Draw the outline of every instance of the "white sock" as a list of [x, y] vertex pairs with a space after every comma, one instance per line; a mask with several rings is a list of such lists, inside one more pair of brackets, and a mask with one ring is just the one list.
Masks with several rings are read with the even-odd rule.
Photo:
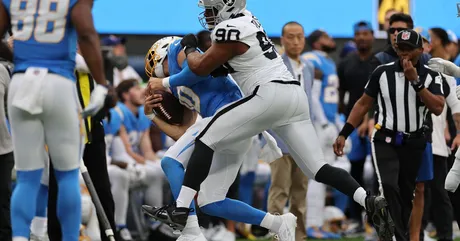
[[189, 187], [183, 186], [182, 187], [177, 200], [176, 199], [177, 205], [177, 207], [182, 207], [189, 208], [197, 192]]
[[31, 232], [35, 235], [39, 237], [44, 237], [47, 231], [47, 218], [45, 217], [34, 217], [31, 224]]
[[193, 235], [199, 235], [201, 232], [201, 230], [199, 226], [198, 220], [196, 215], [190, 215], [188, 217], [186, 225], [183, 231], [182, 230], [182, 234]]
[[13, 241], [28, 241], [28, 239], [24, 237], [13, 237]]
[[361, 187], [359, 187], [355, 192], [353, 196], [354, 201], [355, 201], [365, 208], [366, 208], [365, 201], [367, 194], [365, 190]]
[[276, 216], [269, 213], [266, 213], [266, 214], [261, 223], [260, 226], [270, 230], [276, 233], [278, 232], [281, 226], [282, 222], [281, 218], [280, 216]]

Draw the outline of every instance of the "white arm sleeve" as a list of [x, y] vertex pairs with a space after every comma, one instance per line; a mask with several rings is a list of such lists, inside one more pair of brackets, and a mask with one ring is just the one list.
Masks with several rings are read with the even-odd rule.
[[312, 97], [311, 112], [314, 118], [315, 122], [320, 124], [321, 126], [324, 125], [328, 124], [328, 121], [326, 117], [322, 106], [320, 100], [322, 85], [322, 84], [321, 80], [314, 79], [312, 87]]
[[446, 97], [446, 101], [448, 106], [451, 108], [452, 114], [455, 114], [460, 113], [460, 99], [459, 101], [456, 95], [456, 79], [450, 76], [445, 76], [446, 80], [447, 83], [450, 89], [449, 95], [447, 96]]

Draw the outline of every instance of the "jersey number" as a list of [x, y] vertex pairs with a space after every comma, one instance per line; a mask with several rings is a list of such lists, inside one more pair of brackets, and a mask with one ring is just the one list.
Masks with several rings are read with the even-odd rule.
[[259, 42], [261, 48], [264, 53], [264, 56], [269, 59], [272, 60], [278, 57], [274, 46], [267, 36], [264, 32], [260, 31], [259, 33], [258, 31], [256, 36]]
[[337, 104], [338, 102], [338, 94], [339, 80], [337, 76], [338, 75], [332, 74], [330, 76], [329, 74], [327, 81], [327, 85], [324, 90], [324, 103], [333, 104]]
[[33, 33], [34, 38], [37, 42], [48, 43], [57, 43], [61, 41], [65, 33], [65, 28], [70, 1], [71, 0], [40, 0], [40, 2], [37, 0], [11, 0], [10, 12], [12, 23], [13, 36], [15, 40], [26, 41], [30, 39]]
[[179, 99], [179, 102], [188, 108], [188, 109], [198, 111], [196, 112], [200, 113], [200, 100], [198, 96], [198, 95], [195, 94], [193, 90], [187, 87], [183, 86], [177, 88], [178, 95]]
[[240, 31], [236, 29], [231, 29], [225, 30], [227, 29], [219, 28], [221, 29], [217, 29], [215, 34], [216, 40], [216, 42], [237, 41], [240, 40]]

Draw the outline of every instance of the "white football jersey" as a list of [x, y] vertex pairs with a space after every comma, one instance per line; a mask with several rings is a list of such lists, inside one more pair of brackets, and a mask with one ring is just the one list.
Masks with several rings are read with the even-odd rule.
[[285, 65], [281, 57], [277, 52], [274, 45], [267, 36], [263, 28], [257, 19], [252, 15], [247, 10], [243, 16], [227, 20], [222, 22], [215, 27], [211, 36], [213, 42], [217, 43], [231, 41], [239, 41], [249, 46], [249, 48], [244, 54], [236, 56], [231, 59], [224, 65], [240, 87], [243, 92], [246, 96], [251, 95], [256, 86], [275, 80], [288, 81], [295, 80]]

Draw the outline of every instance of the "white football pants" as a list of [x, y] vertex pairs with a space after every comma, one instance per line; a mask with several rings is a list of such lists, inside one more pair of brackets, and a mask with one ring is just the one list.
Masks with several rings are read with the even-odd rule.
[[[129, 192], [130, 188], [141, 186], [145, 188], [145, 204], [158, 207], [163, 205], [163, 192], [164, 174], [161, 168], [160, 161], [149, 161], [144, 165], [137, 164], [135, 169], [123, 169], [114, 165], [108, 165], [108, 172], [111, 184], [111, 189], [115, 205], [115, 221], [116, 225], [126, 225], [126, 220], [129, 201]], [[112, 146], [113, 150], [117, 150], [117, 155], [112, 155], [112, 160], [119, 161], [123, 161], [129, 163], [136, 163], [126, 152], [122, 153], [125, 149], [120, 137], [116, 137], [113, 139]]]
[[230, 104], [219, 110], [198, 136], [197, 138], [216, 152], [216, 153], [232, 144], [236, 143], [243, 140], [247, 140], [265, 130], [272, 129], [284, 142], [288, 147], [290, 153], [305, 175], [313, 179], [322, 166], [326, 164], [316, 133], [310, 118], [308, 99], [302, 87], [292, 83], [278, 83], [271, 82], [258, 86], [251, 95]]
[[[219, 152], [214, 152], [213, 160], [209, 174], [205, 180], [201, 185], [198, 197], [198, 204], [200, 207], [212, 203], [224, 200], [229, 189], [238, 175], [241, 166], [246, 157], [248, 151], [251, 147], [253, 138], [248, 139], [229, 144]], [[197, 120], [195, 124], [190, 127], [168, 150], [163, 156], [171, 158], [181, 163], [186, 168], [191, 155], [195, 147], [194, 142], [196, 137], [211, 120], [210, 116], [201, 120]]]
[[82, 145], [83, 133], [81, 131], [81, 122], [79, 116], [79, 107], [75, 82], [59, 75], [48, 73], [41, 75], [39, 72], [36, 77], [35, 73], [20, 73], [14, 74], [9, 88], [8, 97], [8, 113], [11, 126], [13, 145], [14, 145], [15, 165], [16, 170], [22, 171], [37, 170], [45, 167], [46, 154], [44, 147], [46, 143], [55, 169], [61, 171], [67, 171], [79, 168], [82, 151]]

